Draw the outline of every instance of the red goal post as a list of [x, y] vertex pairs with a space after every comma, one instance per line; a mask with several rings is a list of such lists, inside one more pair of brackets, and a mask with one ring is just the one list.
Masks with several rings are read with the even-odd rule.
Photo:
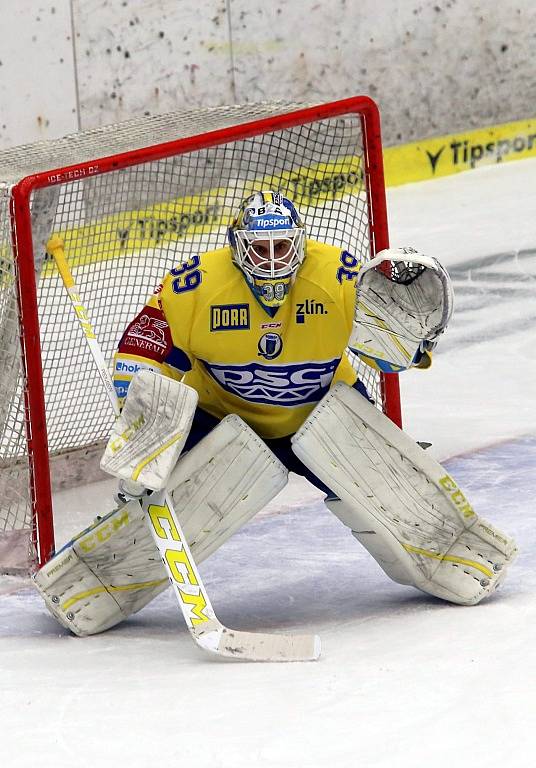
[[[78, 482], [93, 480], [90, 457], [99, 454], [111, 424], [107, 403], [54, 265], [45, 255], [44, 246], [51, 234], [60, 233], [81, 295], [109, 363], [123, 328], [148, 297], [168, 269], [194, 252], [224, 245], [227, 226], [241, 199], [256, 188], [279, 188], [292, 198], [305, 219], [309, 237], [340, 245], [363, 261], [389, 245], [378, 106], [368, 97], [356, 97], [313, 107], [279, 104], [204, 109], [140, 119], [26, 147], [0, 152], [0, 364], [5, 371], [0, 378], [0, 572], [20, 567], [14, 552], [26, 551], [30, 562], [43, 565], [54, 552], [53, 487], [66, 486], [66, 457], [77, 456]], [[400, 426], [401, 418], [397, 375], [376, 375], [366, 368], [365, 381], [388, 416]]]

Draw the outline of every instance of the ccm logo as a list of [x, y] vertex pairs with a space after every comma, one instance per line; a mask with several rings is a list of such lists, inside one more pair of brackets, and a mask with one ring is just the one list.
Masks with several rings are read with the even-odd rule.
[[141, 414], [136, 420], [126, 427], [126, 429], [117, 437], [110, 441], [109, 446], [112, 453], [114, 454], [121, 450], [125, 445], [144, 424], [145, 422], [145, 418], [143, 414]]
[[193, 626], [209, 621], [209, 617], [204, 612], [208, 607], [194, 570], [186, 552], [183, 547], [181, 538], [171, 512], [167, 504], [161, 505], [149, 505], [148, 511], [151, 524], [157, 537], [162, 540], [159, 544], [159, 550], [169, 569], [171, 580], [175, 588], [180, 594], [182, 602], [188, 604], [190, 609], [190, 620]]
[[449, 494], [452, 501], [465, 518], [473, 517], [475, 513], [472, 507], [467, 500], [463, 493], [459, 488], [454, 480], [450, 476], [446, 475], [439, 479], [439, 483], [444, 490]]
[[111, 538], [116, 531], [124, 526], [127, 526], [130, 522], [127, 510], [123, 510], [122, 514], [114, 519], [111, 523], [99, 524], [95, 532], [85, 537], [79, 543], [80, 548], [87, 553], [93, 550], [102, 543]]

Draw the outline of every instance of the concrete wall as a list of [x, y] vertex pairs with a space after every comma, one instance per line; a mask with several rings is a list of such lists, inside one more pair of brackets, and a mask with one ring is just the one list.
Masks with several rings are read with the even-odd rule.
[[388, 145], [536, 115], [536, 2], [532, 0], [431, 0], [272, 0], [268, 4], [255, 0], [16, 0], [0, 0], [1, 19], [0, 54], [0, 146], [9, 146], [121, 120], [145, 113], [153, 114], [196, 105], [216, 105], [279, 99], [318, 103], [364, 92], [377, 100], [382, 113], [384, 141]]

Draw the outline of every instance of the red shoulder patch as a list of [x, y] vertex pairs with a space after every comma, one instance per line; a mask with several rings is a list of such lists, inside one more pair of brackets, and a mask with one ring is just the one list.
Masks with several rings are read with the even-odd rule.
[[141, 356], [159, 362], [163, 362], [172, 348], [172, 339], [168, 324], [161, 309], [146, 306], [129, 325], [123, 335], [118, 348], [119, 352]]

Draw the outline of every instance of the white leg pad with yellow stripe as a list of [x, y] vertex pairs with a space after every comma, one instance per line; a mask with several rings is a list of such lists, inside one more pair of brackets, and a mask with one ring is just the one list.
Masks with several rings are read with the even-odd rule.
[[[94, 634], [109, 628], [140, 609], [168, 586], [168, 578], [139, 502], [132, 501], [123, 507], [111, 513], [83, 532], [65, 547], [35, 575], [34, 580], [48, 607], [60, 623], [78, 635]], [[169, 480], [168, 487], [180, 522], [196, 562], [201, 562], [217, 549], [235, 532], [267, 504], [287, 483], [288, 471], [257, 435], [238, 416], [232, 415], [222, 420], [216, 428], [180, 459]]]
[[454, 603], [472, 606], [494, 591], [516, 553], [515, 543], [487, 522], [478, 517], [456, 483], [435, 460], [355, 390], [342, 383], [334, 386], [314, 410], [293, 439], [293, 450], [305, 465], [340, 496], [341, 501], [329, 502], [328, 506], [350, 529], [392, 579]]
[[133, 501], [110, 513], [85, 530], [69, 543], [35, 574], [34, 582], [49, 609], [61, 624], [80, 636], [101, 632], [113, 626], [140, 609], [168, 586], [168, 579], [139, 502]]
[[168, 488], [177, 514], [196, 561], [201, 562], [216, 550], [239, 528], [247, 522], [284, 488], [288, 480], [288, 471], [257, 434], [238, 415], [232, 414], [223, 419], [214, 429], [178, 462], [169, 479]]

